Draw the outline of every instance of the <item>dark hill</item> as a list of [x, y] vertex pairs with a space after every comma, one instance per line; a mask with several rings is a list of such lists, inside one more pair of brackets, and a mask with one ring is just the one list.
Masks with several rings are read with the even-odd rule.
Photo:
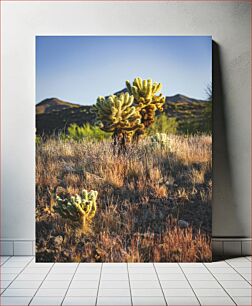
[[166, 102], [183, 102], [187, 103], [198, 102], [207, 102], [203, 100], [199, 100], [185, 96], [180, 94], [177, 94], [173, 96], [167, 96], [166, 98]]
[[117, 95], [122, 93], [126, 93], [127, 91], [126, 87], [125, 89], [124, 87], [123, 89], [118, 91], [113, 94]]
[[[89, 105], [84, 106], [59, 100], [55, 98], [44, 100], [36, 105], [36, 130], [38, 135], [57, 133], [60, 131], [66, 131], [69, 126], [73, 123], [80, 125], [87, 123], [94, 124], [95, 120], [95, 116], [91, 111], [91, 106]], [[212, 103], [207, 101], [190, 98], [183, 95], [178, 94], [176, 95], [166, 97], [166, 101], [164, 107], [164, 113], [166, 113], [167, 117], [176, 119], [178, 123], [178, 132], [202, 132], [211, 131]], [[115, 93], [116, 94], [123, 92], [127, 89], [123, 89]]]
[[36, 130], [38, 135], [57, 133], [61, 131], [66, 131], [69, 126], [73, 123], [80, 125], [85, 123], [89, 123], [94, 124], [94, 120], [95, 118], [94, 114], [90, 112], [91, 106], [80, 106], [76, 107], [72, 107], [57, 111], [53, 111], [48, 113], [36, 114]]
[[55, 111], [59, 111], [70, 108], [77, 108], [81, 106], [77, 104], [64, 101], [57, 98], [49, 98], [42, 101], [36, 105], [36, 114], [40, 114], [49, 113]]

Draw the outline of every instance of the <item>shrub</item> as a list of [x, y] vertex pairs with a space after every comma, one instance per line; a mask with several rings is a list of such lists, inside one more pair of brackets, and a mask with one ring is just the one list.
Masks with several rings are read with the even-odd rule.
[[152, 126], [149, 127], [148, 132], [149, 135], [153, 135], [157, 133], [174, 134], [176, 134], [177, 133], [178, 123], [176, 119], [177, 118], [170, 118], [165, 114], [161, 114], [160, 116], [155, 119], [155, 121]]
[[107, 133], [101, 130], [99, 127], [91, 125], [88, 123], [81, 126], [76, 125], [78, 124], [71, 124], [68, 128], [67, 133], [68, 131], [66, 138], [69, 138], [78, 141], [80, 141], [84, 139], [91, 140], [101, 140], [109, 138], [111, 135], [111, 133]]
[[42, 140], [41, 136], [37, 135], [36, 134], [35, 141], [36, 145], [37, 145], [41, 144]]

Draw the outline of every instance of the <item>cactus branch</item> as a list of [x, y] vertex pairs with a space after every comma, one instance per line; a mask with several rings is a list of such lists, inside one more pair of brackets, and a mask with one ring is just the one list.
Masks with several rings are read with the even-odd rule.
[[56, 196], [56, 204], [54, 210], [60, 214], [62, 218], [68, 219], [74, 222], [79, 222], [83, 229], [86, 229], [87, 222], [91, 222], [95, 215], [97, 208], [96, 200], [99, 192], [91, 190], [90, 192], [84, 189], [80, 195], [76, 194], [77, 195], [72, 196], [68, 194], [61, 194]]

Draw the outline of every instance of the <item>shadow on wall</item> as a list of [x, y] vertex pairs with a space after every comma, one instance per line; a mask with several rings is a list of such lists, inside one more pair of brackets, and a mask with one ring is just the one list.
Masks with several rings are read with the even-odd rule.
[[234, 237], [238, 235], [235, 233], [244, 233], [245, 231], [242, 221], [239, 217], [238, 206], [236, 200], [236, 196], [234, 193], [232, 171], [230, 160], [230, 153], [228, 144], [227, 129], [227, 114], [225, 110], [227, 103], [223, 89], [223, 83], [220, 58], [221, 58], [220, 46], [215, 42], [213, 41], [212, 49], [213, 53], [213, 102], [213, 180], [212, 225], [212, 229], [213, 237]]

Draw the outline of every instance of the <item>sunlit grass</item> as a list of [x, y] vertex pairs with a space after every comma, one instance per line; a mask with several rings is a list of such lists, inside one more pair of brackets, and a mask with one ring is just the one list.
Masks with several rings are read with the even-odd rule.
[[[137, 144], [130, 146], [125, 154], [115, 155], [110, 140], [95, 142], [90, 140], [82, 141], [67, 140], [51, 138], [38, 143], [36, 149], [36, 181], [37, 261], [92, 261], [115, 262], [132, 261], [136, 262], [153, 261], [211, 261], [211, 206], [212, 184], [211, 171], [212, 167], [211, 152], [211, 135], [187, 136], [169, 135], [169, 144], [165, 146], [153, 146], [148, 138]], [[91, 231], [86, 235], [79, 229], [78, 224], [73, 224], [63, 219], [49, 208], [53, 206], [55, 194], [59, 188], [73, 194], [85, 189], [98, 191], [97, 212], [91, 226]], [[188, 221], [189, 225], [186, 229], [179, 228], [177, 224], [178, 219]]]

